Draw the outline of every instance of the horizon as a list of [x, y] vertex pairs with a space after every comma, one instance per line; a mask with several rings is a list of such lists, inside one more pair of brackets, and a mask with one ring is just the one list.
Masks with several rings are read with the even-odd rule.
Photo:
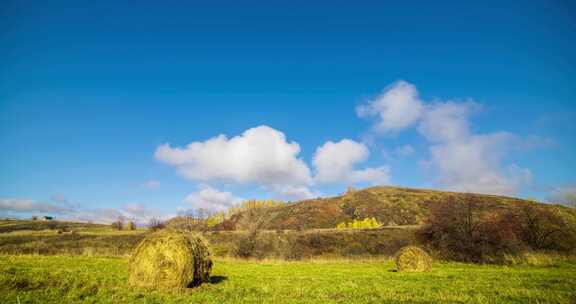
[[152, 218], [164, 219], [198, 207], [219, 212], [248, 199], [272, 199], [290, 201], [338, 195], [348, 187], [361, 188], [377, 185], [502, 195], [558, 203], [576, 192], [576, 8], [568, 2], [528, 1], [519, 7], [512, 1], [465, 4], [454, 0], [439, 3], [389, 4], [367, 1], [363, 6], [337, 2], [317, 3], [295, 2], [273, 5], [264, 1], [161, 5], [146, 1], [137, 6], [121, 1], [81, 4], [71, 1], [29, 4], [10, 0], [1, 11], [0, 54], [0, 142], [2, 147], [0, 183], [0, 217], [28, 217], [34, 215], [52, 215], [59, 219], [108, 223], [123, 215], [143, 223]]

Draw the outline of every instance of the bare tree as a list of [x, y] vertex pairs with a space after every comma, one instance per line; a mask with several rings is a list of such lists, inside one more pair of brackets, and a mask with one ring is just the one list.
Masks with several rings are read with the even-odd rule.
[[116, 221], [114, 221], [111, 225], [112, 228], [116, 230], [122, 230], [124, 226], [124, 218], [120, 216], [121, 217], [118, 217]]
[[165, 224], [161, 220], [154, 218], [153, 217], [150, 221], [148, 226], [150, 230], [155, 231], [165, 228]]

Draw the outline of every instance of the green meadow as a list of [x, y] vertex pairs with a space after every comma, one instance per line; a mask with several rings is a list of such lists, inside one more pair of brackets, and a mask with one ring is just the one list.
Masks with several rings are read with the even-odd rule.
[[255, 261], [219, 258], [215, 260], [211, 282], [186, 291], [138, 289], [127, 286], [127, 259], [123, 257], [111, 257], [14, 255], [0, 257], [0, 303], [276, 303], [515, 303], [576, 303], [576, 263], [559, 260], [537, 266], [520, 265], [512, 266], [467, 264], [448, 262], [436, 262], [431, 273], [394, 273], [394, 262], [389, 259], [336, 260], [324, 259], [290, 262], [270, 260]]

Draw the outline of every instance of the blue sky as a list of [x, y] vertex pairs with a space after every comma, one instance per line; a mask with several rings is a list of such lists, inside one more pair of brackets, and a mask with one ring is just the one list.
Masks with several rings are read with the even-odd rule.
[[[105, 221], [120, 214], [134, 217], [167, 216], [187, 208], [224, 208], [242, 199], [275, 197], [288, 200], [341, 193], [347, 185], [363, 186], [382, 184], [482, 192], [548, 199], [557, 192], [576, 190], [576, 7], [568, 1], [491, 1], [464, 3], [460, 1], [419, 1], [403, 3], [333, 1], [276, 3], [265, 1], [221, 1], [215, 2], [99, 1], [95, 3], [52, 1], [31, 4], [23, 1], [4, 1], [0, 10], [0, 161], [0, 214], [13, 216], [52, 212], [64, 217]], [[223, 133], [226, 139], [208, 141]], [[185, 149], [189, 143], [196, 143], [195, 149]]]

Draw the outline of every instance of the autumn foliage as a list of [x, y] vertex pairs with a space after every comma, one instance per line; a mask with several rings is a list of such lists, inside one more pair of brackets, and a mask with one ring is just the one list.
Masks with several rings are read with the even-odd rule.
[[551, 250], [562, 251], [569, 251], [574, 250], [576, 233], [574, 224], [563, 217], [548, 206], [541, 206], [536, 203], [527, 202], [520, 205], [515, 205], [501, 209], [488, 209], [472, 195], [463, 199], [450, 198], [432, 205], [426, 224], [418, 232], [418, 236], [422, 242], [436, 251], [442, 258], [470, 262], [499, 262], [508, 254], [513, 255], [525, 251]]

